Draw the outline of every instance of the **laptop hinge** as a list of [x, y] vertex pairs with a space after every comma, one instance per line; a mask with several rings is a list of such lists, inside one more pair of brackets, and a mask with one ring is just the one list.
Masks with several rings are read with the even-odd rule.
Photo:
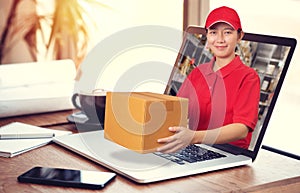
[[235, 155], [239, 155], [243, 153], [243, 149], [242, 151], [241, 148], [228, 144], [216, 144], [212, 145], [212, 146], [218, 149], [220, 149], [224, 151]]

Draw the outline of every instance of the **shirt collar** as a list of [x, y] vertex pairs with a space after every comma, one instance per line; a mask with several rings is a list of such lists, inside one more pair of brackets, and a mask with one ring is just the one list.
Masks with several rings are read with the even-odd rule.
[[220, 76], [225, 77], [227, 76], [233, 71], [242, 63], [239, 56], [237, 54], [234, 59], [228, 64], [217, 71], [215, 73], [213, 70], [213, 66], [215, 61], [215, 57], [213, 57], [211, 61], [208, 64], [204, 72], [206, 75], [215, 74], [219, 75]]

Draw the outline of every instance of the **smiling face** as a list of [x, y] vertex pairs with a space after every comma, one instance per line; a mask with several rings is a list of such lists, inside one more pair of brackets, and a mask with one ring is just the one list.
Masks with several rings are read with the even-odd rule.
[[237, 43], [241, 40], [243, 36], [243, 32], [240, 32], [240, 33], [228, 24], [226, 23], [220, 22], [215, 24], [208, 29], [207, 38], [207, 46], [213, 53], [216, 58], [216, 61], [223, 64], [218, 64], [223, 66], [224, 65], [230, 62], [235, 56], [235, 50]]

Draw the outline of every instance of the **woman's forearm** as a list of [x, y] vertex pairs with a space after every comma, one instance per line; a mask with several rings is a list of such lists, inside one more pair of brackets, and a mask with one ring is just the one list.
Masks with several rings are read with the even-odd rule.
[[200, 131], [196, 131], [192, 141], [193, 144], [199, 143], [208, 144], [219, 144], [226, 143], [234, 141], [245, 138], [246, 137], [248, 133], [248, 129], [244, 124], [238, 123], [233, 123], [219, 128], [207, 130]]

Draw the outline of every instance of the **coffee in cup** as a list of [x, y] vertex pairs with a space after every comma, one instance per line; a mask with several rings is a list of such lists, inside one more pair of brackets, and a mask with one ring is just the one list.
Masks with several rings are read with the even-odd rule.
[[99, 90], [95, 90], [91, 93], [87, 93], [83, 92], [75, 93], [72, 97], [72, 102], [75, 107], [83, 112], [87, 117], [90, 122], [99, 123], [104, 126], [105, 113], [106, 93], [106, 91], [101, 89], [97, 89]]

